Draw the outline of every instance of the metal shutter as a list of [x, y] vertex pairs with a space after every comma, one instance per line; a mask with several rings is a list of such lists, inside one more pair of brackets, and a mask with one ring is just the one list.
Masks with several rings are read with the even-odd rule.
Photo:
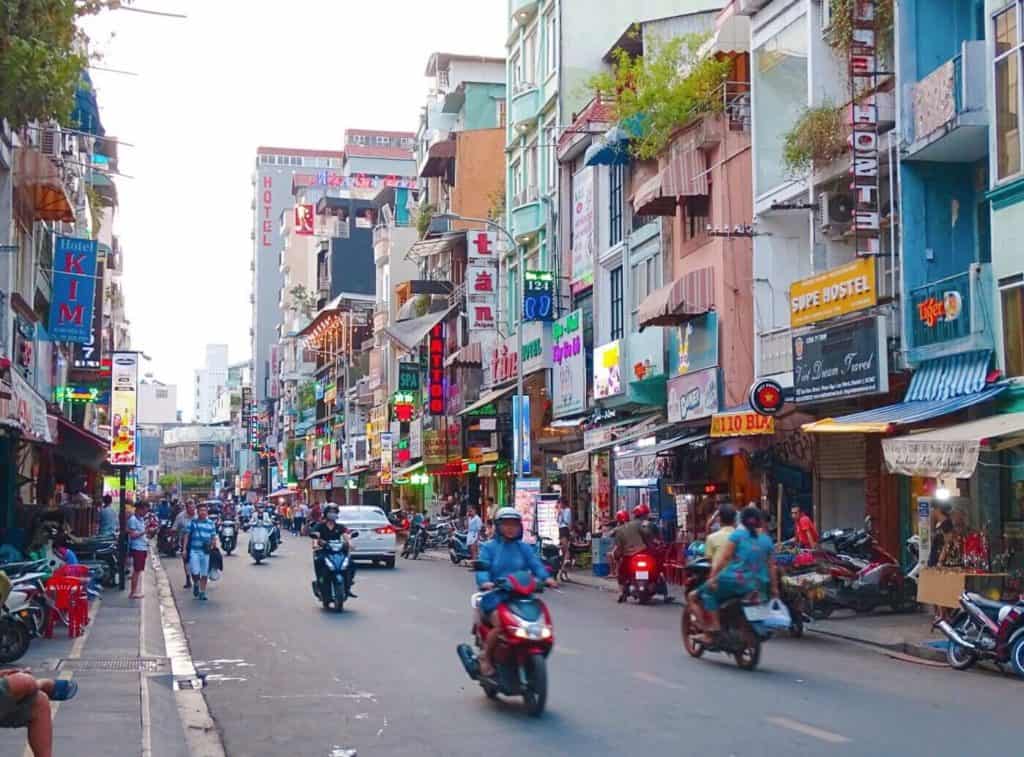
[[862, 434], [819, 434], [817, 439], [816, 472], [820, 479], [851, 479], [864, 478], [866, 474], [866, 437]]

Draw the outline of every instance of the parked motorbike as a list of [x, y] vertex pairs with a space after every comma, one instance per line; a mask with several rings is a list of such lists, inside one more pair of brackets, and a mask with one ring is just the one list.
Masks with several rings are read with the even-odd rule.
[[465, 532], [456, 532], [451, 533], [448, 544], [449, 550], [449, 556], [453, 564], [458, 565], [465, 560], [471, 560], [472, 558], [467, 542], [468, 534]]
[[257, 524], [252, 527], [249, 534], [248, 549], [249, 554], [257, 565], [258, 565], [270, 555], [270, 546], [271, 528], [263, 524]]
[[541, 561], [547, 569], [550, 575], [554, 578], [561, 580], [562, 562], [562, 558], [561, 549], [559, 543], [546, 538], [541, 539], [540, 557]]
[[237, 528], [234, 520], [226, 519], [221, 522], [218, 534], [221, 547], [225, 553], [229, 555], [233, 552], [237, 545]]
[[[490, 633], [499, 633], [499, 641], [494, 652], [495, 675], [493, 679], [481, 677], [478, 658], [469, 644], [460, 644], [457, 648], [458, 655], [470, 679], [479, 682], [488, 698], [493, 699], [499, 695], [523, 697], [527, 711], [532, 717], [541, 715], [546, 705], [547, 693], [547, 678], [546, 659], [553, 647], [554, 635], [551, 616], [546, 606], [536, 595], [543, 591], [543, 587], [531, 573], [519, 572], [496, 582], [497, 588], [507, 593], [507, 599], [498, 606], [499, 627], [493, 629], [479, 611], [483, 593], [473, 594], [472, 604], [477, 616], [473, 627], [474, 641], [477, 649], [482, 649]], [[476, 563], [477, 569], [486, 570], [486, 564]]]
[[179, 542], [178, 535], [173, 526], [172, 520], [165, 519], [160, 521], [157, 539], [157, 548], [160, 555], [166, 557], [175, 557], [178, 552]]
[[939, 620], [934, 624], [950, 641], [947, 651], [947, 660], [950, 666], [957, 670], [967, 670], [981, 660], [995, 661], [1001, 668], [1009, 666], [1017, 676], [1024, 677], [1024, 600], [1013, 603], [989, 600], [975, 593], [963, 592], [959, 601], [960, 606], [951, 620]]
[[12, 610], [8, 603], [12, 598], [13, 592], [10, 587], [6, 587], [0, 594], [0, 663], [11, 663], [21, 658], [28, 650], [31, 640], [31, 636], [29, 628], [29, 619], [23, 617]]
[[425, 550], [427, 542], [427, 530], [422, 524], [413, 528], [407, 538], [402, 551], [402, 557], [408, 559], [418, 559], [419, 555]]
[[322, 602], [324, 609], [329, 609], [332, 603], [336, 612], [342, 612], [345, 601], [348, 599], [350, 586], [348, 580], [349, 563], [350, 557], [344, 542], [340, 540], [332, 540], [326, 544], [325, 548], [317, 551], [317, 559], [321, 560], [325, 570], [321, 580], [314, 578], [312, 585], [314, 595]]

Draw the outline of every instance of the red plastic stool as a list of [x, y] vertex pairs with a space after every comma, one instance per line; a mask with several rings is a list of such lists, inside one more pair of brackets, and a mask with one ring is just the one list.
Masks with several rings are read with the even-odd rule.
[[57, 613], [51, 613], [43, 633], [45, 638], [52, 638], [55, 621], [54, 614], [59, 614], [68, 627], [68, 638], [75, 638], [81, 635], [88, 622], [88, 599], [82, 579], [77, 577], [56, 575], [46, 582], [47, 593], [53, 601]]

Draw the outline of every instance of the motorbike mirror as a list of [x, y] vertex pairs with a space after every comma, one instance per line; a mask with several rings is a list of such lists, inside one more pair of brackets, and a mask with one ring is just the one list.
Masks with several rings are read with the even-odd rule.
[[474, 571], [490, 571], [490, 563], [486, 561], [481, 560], [477, 560], [473, 562], [473, 567]]

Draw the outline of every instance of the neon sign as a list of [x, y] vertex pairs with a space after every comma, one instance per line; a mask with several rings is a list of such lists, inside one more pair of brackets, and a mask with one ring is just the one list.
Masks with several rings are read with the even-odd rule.
[[429, 412], [434, 415], [443, 415], [445, 406], [443, 385], [444, 381], [444, 369], [445, 335], [444, 322], [436, 324], [431, 330], [429, 338], [428, 365], [428, 380]]

